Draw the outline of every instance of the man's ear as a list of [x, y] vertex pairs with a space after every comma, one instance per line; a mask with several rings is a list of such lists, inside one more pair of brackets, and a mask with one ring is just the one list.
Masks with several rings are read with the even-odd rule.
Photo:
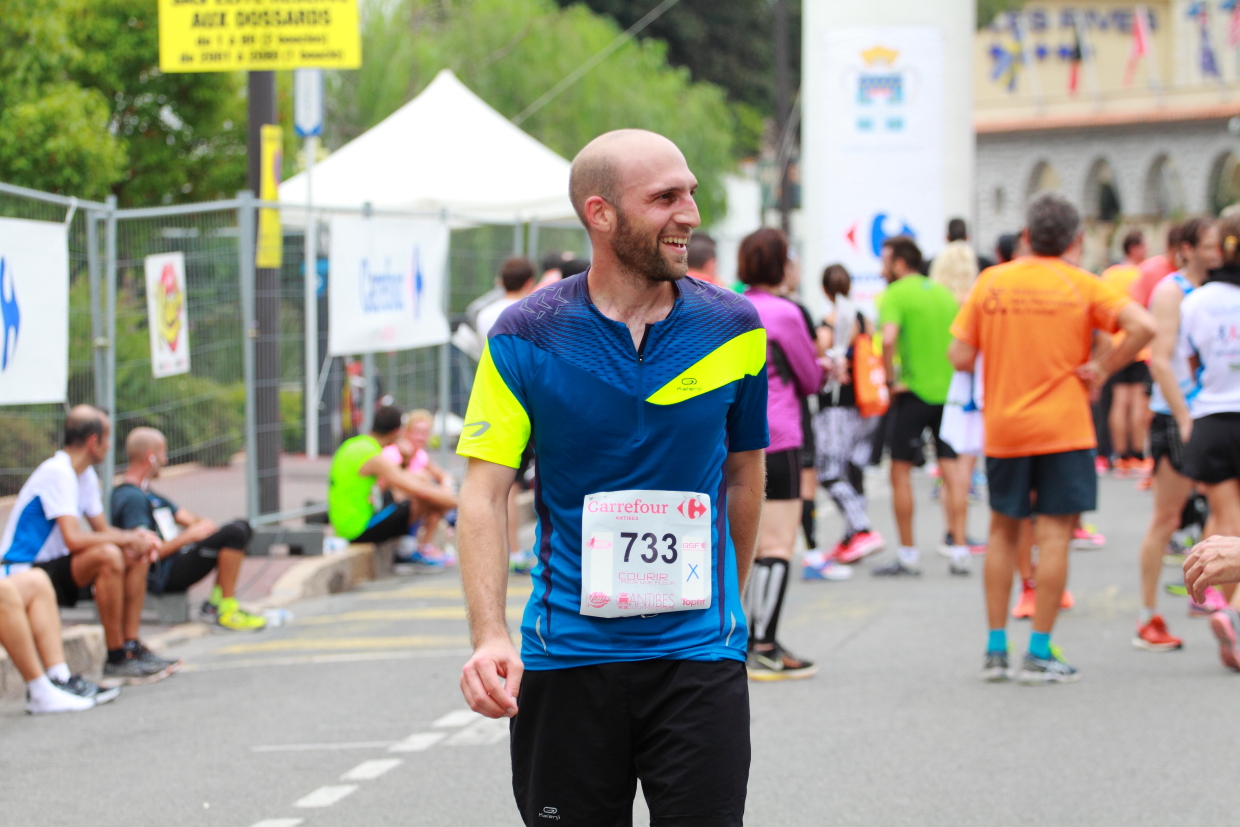
[[602, 197], [596, 195], [588, 198], [583, 206], [587, 225], [592, 229], [602, 232], [612, 232], [616, 226], [616, 209]]

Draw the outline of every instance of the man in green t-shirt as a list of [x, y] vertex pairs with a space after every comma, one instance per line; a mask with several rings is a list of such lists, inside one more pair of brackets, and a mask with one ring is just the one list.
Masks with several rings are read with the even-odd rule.
[[938, 436], [953, 369], [946, 352], [952, 340], [950, 328], [959, 307], [949, 290], [921, 275], [922, 255], [912, 237], [898, 236], [886, 240], [882, 248], [883, 275], [890, 285], [882, 296], [879, 317], [883, 338], [883, 356], [892, 398], [888, 427], [894, 511], [901, 542], [894, 562], [873, 571], [880, 576], [919, 575], [920, 552], [914, 544], [913, 522], [914, 508], [910, 476], [913, 467], [924, 465], [924, 431], [931, 429], [935, 444], [935, 453], [944, 486], [942, 495], [952, 574], [969, 574], [965, 529], [969, 480], [960, 480], [961, 465], [954, 450]]
[[[402, 412], [394, 406], [384, 406], [375, 411], [371, 433], [354, 437], [344, 442], [334, 455], [329, 474], [328, 517], [337, 535], [356, 543], [378, 543], [405, 535], [431, 509], [442, 511], [457, 507], [456, 495], [448, 488], [419, 475], [404, 470], [385, 455], [383, 449], [395, 442], [402, 425]], [[381, 479], [390, 491], [403, 493], [407, 499], [382, 505], [377, 484]]]

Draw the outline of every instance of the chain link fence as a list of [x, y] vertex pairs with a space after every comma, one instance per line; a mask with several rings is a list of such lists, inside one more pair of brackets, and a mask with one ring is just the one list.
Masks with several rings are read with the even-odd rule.
[[[0, 216], [68, 223], [70, 272], [69, 383], [67, 404], [0, 407], [0, 497], [14, 495], [30, 473], [59, 447], [67, 407], [86, 402], [113, 411], [113, 457], [102, 471], [105, 478], [125, 470], [124, 439], [134, 427], [152, 426], [166, 434], [170, 466], [214, 472], [216, 483], [195, 489], [197, 511], [259, 515], [256, 489], [263, 473], [301, 481], [279, 504], [286, 514], [325, 492], [326, 461], [306, 464], [305, 393], [320, 393], [316, 427], [320, 455], [326, 455], [363, 427], [367, 380], [362, 365], [373, 364], [374, 398], [409, 409], [448, 410], [440, 425], [463, 415], [475, 367], [472, 359], [450, 346], [375, 354], [371, 357], [325, 357], [330, 310], [325, 294], [330, 232], [317, 237], [319, 337], [313, 364], [321, 365], [318, 376], [306, 376], [305, 233], [301, 227], [285, 227], [282, 265], [275, 280], [255, 283], [252, 234], [257, 203], [246, 196], [233, 201], [128, 210], [0, 185]], [[564, 226], [462, 224], [458, 217], [450, 234], [447, 299], [453, 327], [460, 323], [467, 304], [494, 287], [501, 264], [509, 256], [528, 253], [535, 263], [549, 250], [587, 254], [584, 231]], [[184, 253], [191, 367], [189, 373], [157, 379], [152, 375], [145, 280], [145, 257], [168, 252]], [[274, 375], [278, 402], [278, 463], [259, 472], [253, 448], [260, 436], [256, 415], [255, 353], [261, 375]], [[278, 303], [278, 329], [259, 330], [262, 301]], [[261, 365], [264, 358], [278, 358], [278, 365]], [[448, 382], [440, 383], [446, 365]]]

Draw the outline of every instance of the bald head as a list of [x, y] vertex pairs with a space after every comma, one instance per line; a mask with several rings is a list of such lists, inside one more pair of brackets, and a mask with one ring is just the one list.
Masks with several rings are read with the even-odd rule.
[[672, 160], [685, 164], [683, 155], [673, 142], [657, 133], [638, 129], [623, 129], [604, 133], [587, 144], [575, 157], [570, 172], [570, 199], [580, 219], [587, 224], [585, 201], [596, 195], [619, 210], [624, 189], [636, 183], [641, 183], [643, 169], [649, 169], [652, 164]]
[[83, 445], [93, 436], [97, 436], [101, 442], [109, 427], [108, 418], [104, 412], [90, 405], [78, 405], [71, 409], [66, 417], [64, 429], [64, 448], [75, 448]]
[[153, 453], [156, 453], [167, 444], [164, 435], [157, 429], [143, 426], [133, 429], [126, 438], [125, 446], [128, 459], [131, 464], [144, 460]]

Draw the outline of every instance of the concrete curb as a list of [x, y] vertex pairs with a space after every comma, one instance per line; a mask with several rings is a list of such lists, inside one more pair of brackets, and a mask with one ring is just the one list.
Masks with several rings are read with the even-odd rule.
[[[361, 583], [391, 574], [393, 555], [391, 547], [371, 544], [352, 544], [342, 553], [307, 558], [297, 562], [277, 579], [267, 597], [246, 604], [258, 611], [284, 607], [303, 599], [351, 590]], [[106, 653], [102, 627], [98, 625], [74, 625], [63, 628], [63, 639], [69, 671], [97, 681], [101, 675]], [[153, 650], [162, 651], [209, 634], [212, 629], [202, 622], [188, 622], [173, 627], [144, 641]], [[0, 701], [24, 700], [25, 682], [12, 664], [6, 652], [0, 647]]]

